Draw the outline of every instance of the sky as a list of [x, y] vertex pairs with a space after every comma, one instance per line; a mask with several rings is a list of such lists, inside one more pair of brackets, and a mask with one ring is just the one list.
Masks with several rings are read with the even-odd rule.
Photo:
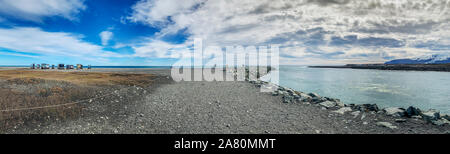
[[112, 0], [0, 0], [0, 65], [28, 65], [32, 63], [76, 63], [96, 65], [153, 66], [171, 65], [179, 60], [179, 55], [191, 51], [194, 39], [198, 38], [203, 40], [203, 46], [217, 46], [221, 47], [232, 46], [267, 46], [278, 45], [280, 49], [280, 65], [327, 65], [355, 63], [380, 63], [394, 59], [418, 57], [433, 54], [450, 54], [450, 0], [281, 0]]

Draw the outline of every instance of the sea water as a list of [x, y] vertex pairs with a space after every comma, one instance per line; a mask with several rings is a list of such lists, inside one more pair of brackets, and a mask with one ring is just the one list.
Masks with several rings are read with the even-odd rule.
[[279, 72], [280, 78], [279, 84], [302, 92], [313, 92], [326, 97], [338, 98], [343, 102], [349, 104], [376, 104], [380, 107], [401, 107], [405, 108], [412, 106], [418, 107], [422, 109], [436, 109], [444, 113], [450, 114], [450, 72], [416, 71], [398, 71], [380, 70], [358, 69], [317, 68], [309, 68], [305, 66], [280, 66]]

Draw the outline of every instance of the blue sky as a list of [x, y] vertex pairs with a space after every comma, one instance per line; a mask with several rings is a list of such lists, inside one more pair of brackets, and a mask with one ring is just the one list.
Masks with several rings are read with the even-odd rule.
[[0, 65], [27, 65], [31, 63], [79, 63], [97, 65], [170, 65], [177, 61], [177, 55], [189, 52], [194, 38], [202, 38], [204, 46], [214, 45], [223, 47], [230, 46], [257, 46], [280, 45], [281, 64], [335, 64], [358, 63], [376, 63], [398, 58], [410, 58], [433, 54], [448, 54], [450, 47], [450, 14], [448, 10], [450, 4], [449, 0], [431, 0], [426, 2], [419, 0], [406, 1], [374, 0], [363, 1], [351, 0], [300, 0], [296, 1], [246, 0], [215, 1], [211, 0], [53, 0], [0, 0]]

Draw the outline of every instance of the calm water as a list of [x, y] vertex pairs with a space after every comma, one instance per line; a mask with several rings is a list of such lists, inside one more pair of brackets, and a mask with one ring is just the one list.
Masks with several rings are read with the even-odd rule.
[[369, 103], [375, 103], [382, 107], [387, 107], [391, 106], [400, 107], [416, 106], [423, 109], [428, 109], [430, 108], [437, 109], [444, 113], [450, 113], [450, 72], [432, 72], [410, 71], [395, 71], [373, 70], [349, 69], [308, 68], [304, 66], [280, 66], [280, 85], [292, 88], [299, 91], [308, 92], [315, 92], [322, 96], [337, 98], [346, 103], [364, 104]]

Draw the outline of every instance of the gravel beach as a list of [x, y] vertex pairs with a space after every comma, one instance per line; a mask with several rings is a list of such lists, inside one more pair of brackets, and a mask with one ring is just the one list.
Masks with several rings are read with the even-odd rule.
[[436, 134], [449, 133], [450, 129], [448, 125], [439, 126], [427, 123], [423, 119], [393, 117], [379, 112], [364, 112], [353, 110], [342, 114], [335, 111], [339, 109], [327, 109], [317, 104], [307, 103], [283, 103], [283, 96], [260, 92], [259, 88], [253, 84], [245, 81], [221, 82], [208, 82], [204, 81], [196, 82], [175, 82], [170, 79], [170, 70], [166, 69], [93, 69], [89, 71], [108, 72], [148, 73], [158, 76], [150, 87], [125, 86], [102, 93], [114, 93], [104, 98], [96, 98], [81, 104], [83, 108], [82, 114], [78, 118], [63, 120], [43, 121], [42, 123], [33, 125], [24, 125], [8, 130], [2, 133], [17, 133], [21, 134], [36, 133], [52, 134], [57, 133], [104, 133], [108, 134], [119, 133], [133, 134], [138, 133], [165, 134], [179, 133], [186, 134], [214, 133], [223, 134], [316, 134], [368, 134], [408, 133], [415, 134]]

